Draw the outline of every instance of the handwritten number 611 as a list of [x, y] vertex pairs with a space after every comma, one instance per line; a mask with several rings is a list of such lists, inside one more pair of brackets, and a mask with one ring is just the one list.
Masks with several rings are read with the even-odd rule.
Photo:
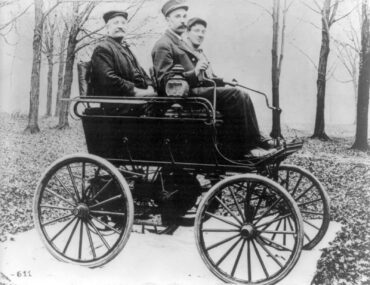
[[31, 277], [31, 271], [26, 271], [26, 270], [24, 271], [17, 271], [16, 276], [19, 277]]

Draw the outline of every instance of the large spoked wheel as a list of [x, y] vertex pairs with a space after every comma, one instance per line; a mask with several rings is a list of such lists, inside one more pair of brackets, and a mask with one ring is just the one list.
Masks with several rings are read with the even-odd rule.
[[292, 196], [296, 202], [300, 210], [304, 223], [304, 247], [302, 248], [309, 250], [316, 246], [321, 240], [325, 234], [328, 228], [330, 220], [330, 213], [329, 198], [324, 188], [321, 184], [311, 173], [304, 169], [296, 166], [283, 164], [278, 167], [278, 181]]
[[103, 265], [114, 258], [122, 250], [128, 239], [132, 228], [134, 212], [133, 202], [129, 188], [123, 176], [111, 163], [97, 156], [86, 154], [78, 154], [65, 157], [52, 164], [45, 173], [39, 183], [35, 194], [33, 212], [35, 225], [44, 243], [53, 256], [62, 261], [91, 267], [95, 267]]
[[[252, 174], [243, 174], [224, 179], [212, 187], [202, 201], [198, 209], [195, 224], [195, 234], [198, 251], [209, 269], [219, 278], [227, 283], [252, 284], [274, 284], [286, 276], [295, 265], [301, 253], [303, 242], [303, 221], [295, 202], [282, 186], [268, 178]], [[278, 228], [281, 223], [285, 224], [283, 228]], [[218, 205], [216, 211], [214, 205]]]

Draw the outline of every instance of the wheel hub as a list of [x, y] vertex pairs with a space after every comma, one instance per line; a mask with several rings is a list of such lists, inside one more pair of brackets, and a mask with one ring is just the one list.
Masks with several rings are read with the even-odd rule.
[[89, 207], [85, 204], [81, 203], [83, 204], [76, 205], [78, 206], [73, 210], [73, 214], [81, 218], [82, 218], [86, 219], [89, 215]]
[[243, 225], [240, 232], [243, 239], [249, 240], [256, 236], [256, 232], [254, 226], [250, 224], [245, 224], [247, 225]]

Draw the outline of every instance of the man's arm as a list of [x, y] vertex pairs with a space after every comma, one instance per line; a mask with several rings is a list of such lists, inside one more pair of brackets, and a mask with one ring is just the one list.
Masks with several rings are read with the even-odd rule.
[[154, 47], [152, 54], [153, 66], [157, 80], [159, 89], [164, 90], [172, 68], [174, 66], [174, 62], [172, 53], [171, 48], [169, 45], [159, 45]]
[[102, 86], [106, 86], [108, 91], [112, 87], [118, 90], [122, 90], [122, 94], [129, 96], [135, 96], [134, 86], [136, 85], [132, 82], [124, 79], [116, 74], [114, 70], [114, 60], [112, 55], [109, 51], [102, 47], [97, 47], [94, 52], [92, 58], [92, 68], [94, 71], [96, 77], [100, 81]]

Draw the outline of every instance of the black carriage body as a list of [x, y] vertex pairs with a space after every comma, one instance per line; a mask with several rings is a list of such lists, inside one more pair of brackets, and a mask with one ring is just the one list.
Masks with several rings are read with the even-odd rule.
[[100, 116], [89, 116], [82, 119], [88, 149], [89, 153], [94, 154], [109, 160], [115, 159], [124, 160], [141, 160], [157, 162], [196, 163], [213, 163], [215, 160], [213, 137], [214, 139], [214, 129], [207, 119], [158, 117], [132, 116]]

